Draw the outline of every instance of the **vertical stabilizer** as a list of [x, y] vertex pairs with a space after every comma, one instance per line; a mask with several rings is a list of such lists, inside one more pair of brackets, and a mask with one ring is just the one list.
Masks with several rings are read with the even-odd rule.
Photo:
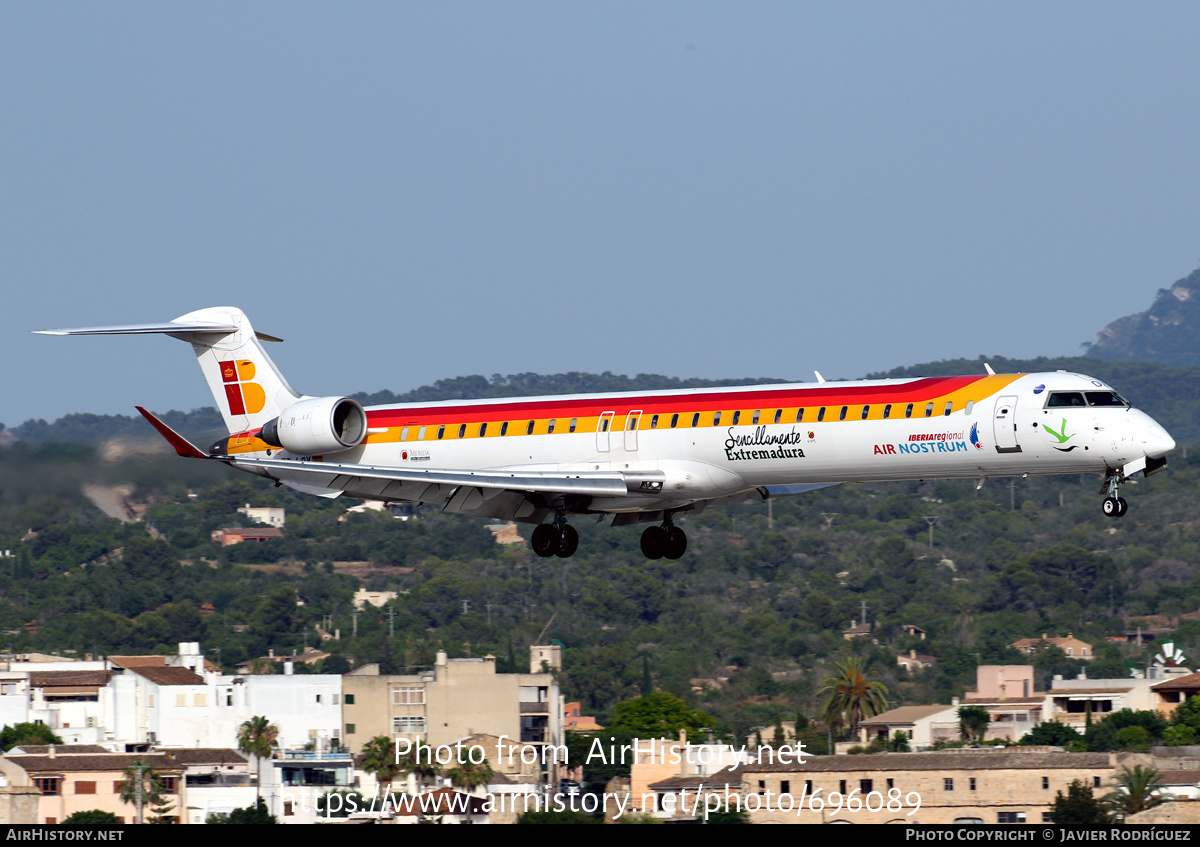
[[202, 371], [230, 433], [256, 428], [278, 415], [300, 397], [289, 385], [265, 351], [245, 314], [235, 307], [213, 307], [192, 312], [175, 319], [172, 323], [191, 325], [209, 323], [236, 327], [235, 331], [196, 332], [189, 329], [169, 335], [191, 343]]

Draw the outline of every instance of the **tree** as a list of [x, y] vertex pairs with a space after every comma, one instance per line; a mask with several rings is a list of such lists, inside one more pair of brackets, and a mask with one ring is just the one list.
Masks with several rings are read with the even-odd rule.
[[489, 785], [494, 777], [494, 772], [486, 759], [478, 763], [469, 760], [460, 761], [444, 775], [451, 780], [452, 785], [465, 789], [468, 793], [472, 793], [476, 787]]
[[1046, 721], [1039, 724], [1030, 732], [1020, 739], [1020, 744], [1027, 746], [1066, 746], [1071, 743], [1083, 740], [1083, 736], [1072, 727], [1057, 721]]
[[255, 757], [257, 761], [258, 773], [258, 785], [256, 789], [256, 796], [261, 800], [261, 763], [262, 759], [269, 757], [277, 742], [279, 730], [276, 726], [272, 725], [265, 716], [254, 716], [239, 727], [237, 738], [239, 751]]
[[40, 723], [23, 722], [10, 726], [5, 726], [0, 732], [0, 747], [6, 752], [16, 746], [35, 745], [62, 744], [63, 740], [52, 732], [49, 727]]
[[234, 809], [229, 815], [227, 823], [234, 824], [278, 824], [278, 820], [270, 814], [262, 798], [258, 797], [254, 806], [245, 807]]
[[616, 717], [612, 722], [610, 729], [626, 732], [640, 738], [677, 737], [680, 730], [687, 730], [689, 735], [697, 735], [700, 731], [713, 729], [717, 722], [715, 718], [697, 709], [692, 709], [683, 700], [667, 692], [659, 691], [646, 696], [616, 703]]
[[888, 751], [893, 752], [911, 752], [908, 735], [904, 730], [899, 730], [888, 740], [887, 747]]
[[865, 718], [872, 717], [888, 708], [888, 690], [885, 684], [868, 678], [864, 669], [864, 660], [858, 657], [851, 657], [834, 663], [835, 675], [825, 679], [817, 692], [818, 696], [827, 695], [820, 717], [832, 727], [839, 728], [847, 725], [851, 733], [856, 731], [859, 723]]
[[960, 736], [964, 741], [983, 741], [991, 720], [989, 713], [981, 706], [965, 706], [959, 708], [958, 712]]
[[1080, 826], [1094, 826], [1110, 823], [1110, 819], [1104, 803], [1094, 797], [1091, 787], [1079, 780], [1075, 780], [1069, 785], [1066, 797], [1060, 790], [1051, 806], [1051, 815], [1055, 825]]
[[1121, 728], [1116, 734], [1116, 742], [1118, 749], [1127, 751], [1149, 753], [1151, 745], [1151, 738], [1145, 727], [1134, 725]]
[[434, 759], [433, 750], [429, 745], [418, 739], [406, 753], [400, 754], [396, 759], [397, 773], [415, 775], [419, 784], [423, 784], [439, 775], [441, 771]]
[[1170, 723], [1175, 726], [1189, 726], [1193, 731], [1200, 732], [1200, 696], [1193, 695], [1180, 704], [1171, 716]]
[[1196, 732], [1190, 725], [1182, 724], [1169, 726], [1164, 733], [1163, 740], [1165, 746], [1188, 746], [1196, 743]]
[[120, 796], [122, 801], [136, 806], [136, 823], [143, 823], [144, 810], [148, 805], [154, 814], [153, 823], [168, 823], [167, 814], [174, 806], [166, 798], [166, 787], [161, 777], [146, 760], [136, 760], [124, 769], [124, 779], [121, 784]]
[[406, 771], [398, 764], [394, 745], [387, 736], [378, 736], [371, 739], [364, 744], [362, 750], [362, 770], [373, 774], [381, 787], [392, 782], [397, 776]]
[[1132, 767], [1124, 767], [1114, 776], [1113, 791], [1103, 799], [1120, 817], [1126, 817], [1175, 799], [1173, 795], [1162, 792], [1162, 780], [1155, 768], [1136, 765]]
[[73, 813], [62, 821], [63, 825], [71, 826], [94, 825], [119, 825], [123, 822], [121, 818], [110, 812], [99, 810], [87, 810]]

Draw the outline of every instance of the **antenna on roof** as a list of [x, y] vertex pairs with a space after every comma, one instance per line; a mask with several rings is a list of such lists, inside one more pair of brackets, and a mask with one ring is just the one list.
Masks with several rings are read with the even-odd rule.
[[985, 362], [984, 367], [988, 375], [993, 375], [991, 376], [997, 375], [993, 369], [990, 364]]
[[820, 383], [825, 383], [826, 381], [824, 377], [817, 371], [814, 370], [814, 373], [819, 384]]

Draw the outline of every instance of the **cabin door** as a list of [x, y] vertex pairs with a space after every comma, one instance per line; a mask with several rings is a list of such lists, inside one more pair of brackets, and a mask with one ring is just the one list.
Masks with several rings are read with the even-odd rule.
[[611, 429], [614, 415], [614, 411], [603, 412], [598, 421], [596, 435], [596, 448], [598, 452], [610, 452], [610, 445]]
[[997, 452], [1004, 453], [1010, 453], [1021, 452], [1021, 447], [1018, 442], [1017, 429], [1017, 395], [997, 397], [994, 418], [994, 436]]

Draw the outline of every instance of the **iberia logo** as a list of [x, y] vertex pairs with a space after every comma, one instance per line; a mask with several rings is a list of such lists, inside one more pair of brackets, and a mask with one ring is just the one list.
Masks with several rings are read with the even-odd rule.
[[256, 371], [254, 363], [249, 360], [219, 362], [219, 365], [230, 411], [233, 415], [252, 414], [261, 412], [265, 405], [265, 392], [259, 384], [249, 381], [253, 379]]

